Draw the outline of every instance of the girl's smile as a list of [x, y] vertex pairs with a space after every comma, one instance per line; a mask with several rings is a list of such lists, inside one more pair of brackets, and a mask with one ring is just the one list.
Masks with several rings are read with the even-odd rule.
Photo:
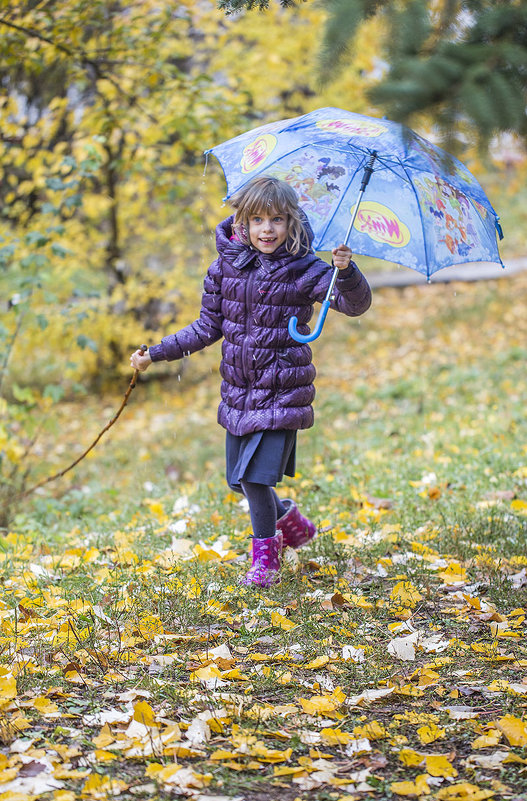
[[249, 238], [252, 246], [263, 253], [270, 254], [286, 241], [288, 233], [288, 222], [287, 215], [278, 214], [268, 215], [263, 214], [261, 215], [252, 215], [249, 219]]

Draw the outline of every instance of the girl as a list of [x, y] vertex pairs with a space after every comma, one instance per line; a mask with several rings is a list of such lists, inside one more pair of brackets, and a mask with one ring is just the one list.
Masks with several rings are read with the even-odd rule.
[[[309, 345], [296, 342], [288, 334], [288, 320], [296, 314], [299, 333], [309, 334], [308, 323], [313, 313], [313, 302], [324, 300], [334, 269], [317, 257], [311, 247], [314, 233], [299, 206], [295, 192], [286, 182], [262, 175], [250, 181], [230, 199], [236, 213], [218, 225], [216, 235], [218, 256], [206, 274], [199, 319], [142, 353], [138, 350], [131, 355], [131, 366], [143, 372], [154, 361], [179, 359], [223, 338], [220, 371], [222, 379], [218, 421], [226, 430], [226, 470], [229, 487], [244, 494], [248, 501], [253, 532], [252, 545], [252, 565], [242, 582], [248, 585], [268, 586], [278, 581], [283, 544], [297, 549], [314, 538], [316, 525], [302, 515], [292, 500], [280, 500], [274, 488], [284, 475], [295, 476], [296, 431], [312, 426], [315, 370]], [[339, 270], [331, 306], [350, 316], [359, 316], [370, 307], [371, 295], [368, 283], [351, 258], [351, 251], [345, 244], [333, 249], [333, 263]]]

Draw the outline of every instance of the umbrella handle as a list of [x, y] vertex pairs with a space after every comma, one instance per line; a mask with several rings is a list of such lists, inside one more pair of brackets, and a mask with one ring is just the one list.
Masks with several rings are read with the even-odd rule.
[[315, 327], [311, 333], [307, 335], [304, 335], [297, 332], [297, 328], [298, 318], [295, 316], [291, 317], [288, 324], [288, 331], [291, 337], [296, 341], [302, 343], [311, 342], [320, 336], [330, 305], [330, 300], [326, 299], [322, 303], [321, 309], [319, 313]]

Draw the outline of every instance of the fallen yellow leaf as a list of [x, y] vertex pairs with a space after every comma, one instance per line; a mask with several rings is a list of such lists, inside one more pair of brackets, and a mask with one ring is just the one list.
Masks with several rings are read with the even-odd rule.
[[427, 755], [425, 759], [426, 761], [426, 770], [431, 776], [448, 778], [457, 776], [458, 772], [444, 755]]
[[221, 678], [221, 671], [212, 663], [204, 667], [200, 668], [190, 674], [190, 679], [197, 681], [200, 680], [208, 680], [216, 678]]
[[398, 795], [419, 797], [420, 796], [430, 794], [430, 789], [427, 782], [428, 776], [427, 774], [422, 774], [417, 776], [415, 782], [409, 781], [395, 782], [390, 785], [390, 790]]
[[181, 769], [180, 765], [176, 764], [165, 766], [158, 763], [150, 763], [145, 770], [145, 776], [162, 780], [173, 776], [177, 771]]
[[87, 779], [81, 791], [81, 797], [99, 799], [106, 801], [109, 796], [115, 796], [119, 794], [129, 786], [124, 781], [94, 773]]
[[16, 697], [17, 693], [17, 687], [16, 680], [11, 673], [7, 673], [6, 675], [0, 676], [0, 703], [11, 700]]
[[420, 740], [423, 744], [427, 744], [443, 738], [445, 737], [445, 730], [440, 728], [436, 724], [432, 723], [431, 724], [422, 726], [417, 729], [417, 734]]
[[526, 724], [522, 719], [514, 717], [513, 715], [508, 714], [498, 720], [493, 722], [496, 727], [501, 731], [502, 731], [511, 746], [527, 746], [527, 728]]
[[302, 766], [287, 767], [285, 766], [275, 766], [273, 769], [273, 775], [275, 776], [294, 775], [303, 776], [307, 775], [306, 769]]
[[418, 680], [418, 686], [429, 686], [438, 684], [438, 681], [440, 677], [439, 673], [429, 668], [423, 667], [420, 672]]
[[344, 732], [338, 728], [323, 728], [320, 733], [323, 743], [328, 746], [346, 744], [352, 739], [352, 735], [348, 732]]
[[20, 769], [20, 766], [0, 770], [0, 785], [10, 782], [17, 777]]
[[418, 601], [422, 600], [423, 597], [416, 586], [409, 581], [401, 581], [393, 586], [390, 596], [392, 602], [400, 606], [407, 608], [414, 608]]
[[304, 666], [304, 669], [316, 669], [324, 666], [329, 662], [329, 658], [326, 654], [311, 661]]
[[160, 520], [165, 516], [165, 512], [163, 506], [159, 501], [152, 499], [147, 498], [143, 500], [144, 504], [148, 506], [150, 513], [156, 516]]
[[302, 698], [298, 699], [305, 713], [310, 715], [325, 714], [329, 714], [336, 711], [342, 704], [345, 699], [345, 695], [340, 688], [337, 688], [331, 695], [323, 696], [313, 696], [309, 699]]
[[456, 562], [451, 562], [445, 570], [437, 575], [447, 584], [451, 584], [465, 582], [467, 579], [467, 571], [462, 565]]
[[92, 738], [92, 741], [97, 749], [103, 749], [112, 743], [115, 739], [108, 724], [105, 723], [98, 735]]
[[387, 732], [383, 724], [375, 720], [373, 720], [362, 726], [354, 728], [354, 735], [358, 737], [366, 738], [369, 740], [375, 740], [387, 737]]
[[76, 795], [73, 791], [65, 790], [54, 790], [53, 797], [54, 801], [76, 801]]
[[109, 762], [117, 759], [117, 755], [112, 752], [100, 749], [96, 749], [94, 752], [95, 759], [99, 762]]
[[492, 797], [495, 793], [491, 790], [481, 790], [476, 786], [469, 783], [463, 782], [443, 788], [436, 793], [436, 798], [442, 801], [483, 801], [488, 798]]
[[32, 706], [39, 712], [44, 715], [53, 714], [57, 713], [59, 709], [58, 705], [54, 702], [43, 696], [40, 696], [33, 699]]
[[289, 748], [283, 751], [276, 749], [269, 749], [262, 742], [257, 742], [250, 750], [250, 755], [263, 762], [275, 763], [289, 760], [292, 754], [292, 748]]
[[164, 630], [163, 625], [160, 619], [153, 615], [147, 615], [140, 619], [138, 628], [142, 637], [147, 640], [151, 640], [158, 635], [163, 634]]
[[402, 749], [399, 753], [398, 757], [403, 764], [410, 767], [418, 766], [422, 764], [426, 756], [412, 749]]
[[492, 729], [485, 734], [480, 736], [473, 741], [471, 745], [473, 749], [480, 749], [488, 747], [492, 747], [498, 745], [502, 736], [502, 732], [496, 729]]
[[236, 759], [242, 755], [237, 752], [224, 749], [218, 749], [212, 753], [209, 758], [214, 761], [220, 761], [227, 760]]
[[145, 701], [143, 700], [136, 703], [134, 707], [133, 719], [148, 727], [157, 727], [155, 720], [155, 714], [151, 706]]
[[292, 621], [280, 613], [276, 611], [271, 613], [271, 622], [272, 626], [276, 628], [280, 628], [286, 631], [296, 628], [297, 624]]

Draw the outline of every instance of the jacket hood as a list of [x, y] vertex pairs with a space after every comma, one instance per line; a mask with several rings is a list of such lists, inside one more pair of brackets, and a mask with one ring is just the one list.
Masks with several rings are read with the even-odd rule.
[[[234, 233], [233, 229], [234, 215], [231, 215], [216, 226], [216, 245], [218, 253], [238, 268], [243, 268], [259, 255], [259, 251], [250, 246], [246, 245], [239, 240], [232, 238]], [[277, 261], [284, 263], [292, 261], [302, 261], [302, 254], [291, 254], [283, 243], [271, 254], [263, 254], [266, 261], [272, 262]], [[311, 248], [314, 237], [313, 231], [305, 213], [301, 211], [302, 220], [306, 230]]]

